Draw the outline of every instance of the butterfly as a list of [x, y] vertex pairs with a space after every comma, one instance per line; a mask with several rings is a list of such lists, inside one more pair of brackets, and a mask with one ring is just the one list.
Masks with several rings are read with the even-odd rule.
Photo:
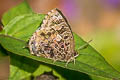
[[75, 59], [78, 55], [78, 54], [75, 50], [74, 38], [73, 35], [70, 25], [69, 26], [68, 22], [64, 16], [61, 11], [55, 8], [56, 9], [54, 9], [49, 12], [48, 13], [45, 17], [40, 27], [34, 32], [32, 36], [29, 40], [29, 47], [31, 54], [35, 55], [36, 56], [41, 56], [46, 58], [51, 59], [55, 61], [61, 61], [66, 62], [66, 66], [69, 62], [74, 61], [75, 63]]

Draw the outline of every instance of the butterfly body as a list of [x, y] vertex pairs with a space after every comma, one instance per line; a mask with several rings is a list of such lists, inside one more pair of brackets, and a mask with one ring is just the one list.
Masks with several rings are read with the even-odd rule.
[[42, 24], [41, 23], [41, 27], [39, 27], [30, 39], [29, 42], [29, 47], [31, 54], [38, 56], [42, 56], [46, 58], [53, 59], [55, 62], [56, 60], [59, 61], [69, 62], [75, 60], [75, 58], [78, 54], [76, 52], [74, 48], [75, 48], [74, 42], [74, 38], [70, 27], [67, 21], [61, 12], [58, 9], [54, 9], [49, 12], [48, 13], [45, 17]]

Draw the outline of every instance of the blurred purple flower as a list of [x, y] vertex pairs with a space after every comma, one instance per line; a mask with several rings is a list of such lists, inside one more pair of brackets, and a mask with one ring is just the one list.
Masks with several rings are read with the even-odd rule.
[[114, 8], [119, 8], [120, 6], [120, 0], [101, 0], [105, 7]]
[[80, 13], [76, 3], [76, 0], [63, 0], [63, 3], [61, 4], [62, 6], [63, 11], [64, 9], [65, 15], [66, 13], [68, 17], [73, 19], [74, 18], [79, 14], [77, 13]]

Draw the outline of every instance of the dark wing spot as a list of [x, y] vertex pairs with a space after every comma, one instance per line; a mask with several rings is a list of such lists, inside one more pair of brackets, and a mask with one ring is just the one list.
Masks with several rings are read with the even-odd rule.
[[53, 58], [54, 56], [53, 49], [51, 49], [50, 52], [50, 57]]
[[63, 49], [59, 48], [59, 52], [60, 51]]
[[62, 40], [56, 42], [59, 44], [63, 42], [63, 40]]
[[58, 33], [61, 34], [65, 31], [67, 31], [63, 28], [59, 30], [57, 30]]
[[69, 36], [64, 36], [64, 39], [67, 39], [68, 37]]
[[61, 45], [61, 48], [64, 48], [64, 45]]
[[40, 53], [44, 54], [44, 51], [41, 49], [40, 48]]
[[53, 28], [52, 28], [50, 30], [52, 35], [53, 34], [56, 32]]
[[55, 44], [55, 48], [59, 47], [57, 46], [59, 45]]
[[51, 32], [48, 32], [47, 35], [50, 36], [51, 36]]
[[43, 32], [39, 35], [44, 36], [45, 36], [45, 32], [44, 34]]
[[67, 46], [71, 43], [65, 43], [66, 47]]

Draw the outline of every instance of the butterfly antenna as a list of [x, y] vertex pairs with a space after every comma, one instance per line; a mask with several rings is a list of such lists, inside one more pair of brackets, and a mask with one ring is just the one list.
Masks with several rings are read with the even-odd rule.
[[93, 39], [90, 40], [86, 43], [78, 48], [78, 50], [81, 50], [87, 48], [89, 44], [92, 40]]

